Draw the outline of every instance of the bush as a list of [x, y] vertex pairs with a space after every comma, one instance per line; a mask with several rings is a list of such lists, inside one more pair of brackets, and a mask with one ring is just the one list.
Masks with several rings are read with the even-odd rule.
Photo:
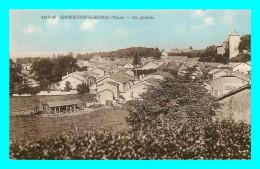
[[83, 83], [84, 84], [81, 84], [77, 85], [77, 90], [78, 94], [80, 94], [89, 93], [90, 91], [89, 86]]
[[32, 87], [27, 84], [19, 84], [17, 87], [15, 92], [20, 95], [24, 94], [28, 94], [35, 95], [40, 92], [40, 88], [38, 87]]
[[248, 54], [241, 53], [239, 54], [235, 57], [230, 59], [231, 62], [244, 62], [251, 61], [251, 56], [252, 55]]
[[192, 80], [183, 78], [167, 78], [163, 81], [156, 87], [149, 87], [147, 91], [141, 95], [142, 100], [131, 100], [126, 103], [127, 108], [130, 116], [128, 120], [131, 125], [137, 129], [143, 126], [147, 126], [156, 125], [159, 123], [163, 123], [166, 121], [177, 121], [185, 119], [195, 119], [200, 118], [211, 119], [218, 111], [221, 106], [218, 102], [216, 98], [207, 93], [206, 89], [202, 86], [202, 82], [198, 80]]
[[52, 137], [42, 140], [30, 142], [18, 142], [10, 143], [10, 158], [13, 159], [251, 159], [251, 127], [241, 122], [237, 123], [230, 121], [215, 122], [209, 121], [187, 121], [180, 123], [176, 123], [170, 126], [161, 128], [161, 127], [139, 131], [135, 131], [131, 130], [112, 134], [102, 131], [90, 131], [74, 136], [63, 135]]

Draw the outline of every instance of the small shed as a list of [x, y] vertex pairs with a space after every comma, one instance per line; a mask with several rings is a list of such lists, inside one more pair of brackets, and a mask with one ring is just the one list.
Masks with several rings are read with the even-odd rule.
[[59, 101], [47, 102], [43, 103], [43, 112], [47, 114], [53, 114], [68, 113], [72, 113], [81, 110], [85, 109], [84, 108], [83, 102], [79, 101], [81, 100], [75, 99], [77, 100], [73, 100]]

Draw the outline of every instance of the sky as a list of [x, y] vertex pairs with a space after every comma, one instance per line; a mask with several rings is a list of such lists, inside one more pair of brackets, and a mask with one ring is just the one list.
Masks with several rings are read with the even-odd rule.
[[[88, 52], [101, 51], [108, 51], [131, 47], [157, 47], [161, 50], [164, 49], [168, 51], [174, 48], [189, 48], [190, 45], [195, 49], [203, 49], [210, 45], [219, 45], [226, 39], [233, 29], [237, 31], [239, 35], [251, 34], [251, 10], [10, 10], [10, 53], [37, 53], [60, 52], [71, 52], [84, 51]], [[109, 16], [109, 19], [90, 18], [72, 19], [66, 19], [62, 17], [67, 15], [86, 16]], [[113, 16], [124, 17], [124, 19], [112, 19]], [[151, 19], [139, 19], [143, 16], [149, 16]], [[139, 18], [133, 20], [133, 15]], [[49, 15], [51, 19], [47, 19]]]

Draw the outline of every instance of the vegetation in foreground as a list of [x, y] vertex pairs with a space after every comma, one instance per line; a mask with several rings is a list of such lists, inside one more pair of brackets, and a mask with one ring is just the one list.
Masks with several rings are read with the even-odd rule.
[[187, 121], [166, 127], [158, 127], [148, 130], [142, 130], [136, 131], [130, 130], [126, 132], [111, 133], [100, 131], [86, 132], [77, 136], [66, 135], [62, 135], [32, 142], [21, 142], [11, 143], [10, 148], [10, 158], [13, 159], [251, 159], [251, 136], [250, 126], [243, 123], [235, 123], [231, 121], [213, 122], [206, 121], [202, 122], [196, 121]]

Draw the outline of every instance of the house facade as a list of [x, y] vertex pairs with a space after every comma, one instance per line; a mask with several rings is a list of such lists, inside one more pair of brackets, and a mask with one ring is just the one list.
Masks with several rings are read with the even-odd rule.
[[119, 83], [118, 83], [111, 81], [102, 81], [102, 83], [99, 83], [97, 86], [97, 100], [98, 100], [100, 104], [106, 105], [110, 105], [114, 103], [114, 101], [119, 99]]
[[222, 76], [215, 79], [214, 79], [210, 82], [211, 88], [212, 93], [211, 94], [216, 97], [220, 97], [224, 94], [236, 89], [237, 88], [246, 85], [250, 83], [248, 80], [244, 79], [242, 79], [233, 75], [228, 75], [226, 76]]
[[123, 93], [130, 89], [130, 88], [134, 83], [134, 77], [128, 74], [122, 72], [118, 73], [114, 73], [106, 75], [103, 77], [97, 80], [96, 84], [97, 84], [98, 87], [99, 85], [108, 81], [114, 82], [119, 84], [119, 92], [122, 92]]
[[90, 72], [86, 71], [78, 72], [78, 71], [66, 75], [62, 77], [62, 81], [58, 82], [52, 90], [64, 90], [66, 88], [66, 84], [69, 82], [71, 90], [72, 89], [77, 89], [77, 86], [80, 84], [85, 84], [90, 86], [90, 85], [94, 84], [96, 79], [95, 75], [91, 74]]

